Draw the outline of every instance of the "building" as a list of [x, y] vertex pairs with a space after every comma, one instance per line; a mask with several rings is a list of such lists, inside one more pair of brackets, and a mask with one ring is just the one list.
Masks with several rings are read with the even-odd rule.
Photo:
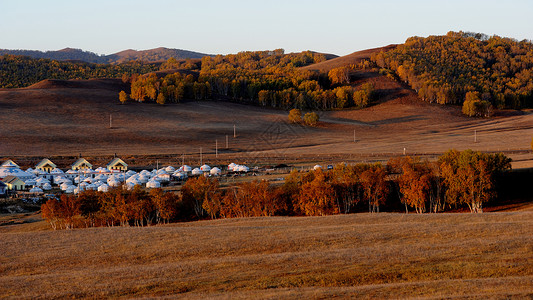
[[128, 166], [122, 159], [116, 157], [107, 165], [107, 169], [111, 171], [115, 170], [127, 172]]
[[2, 181], [7, 185], [7, 189], [10, 190], [14, 190], [18, 191], [25, 190], [25, 182], [15, 176], [6, 176]]
[[81, 170], [92, 169], [92, 164], [90, 164], [87, 160], [83, 158], [79, 158], [78, 160], [71, 165], [71, 169], [77, 171], [77, 170]]
[[53, 162], [46, 158], [42, 160], [36, 165], [35, 169], [38, 169], [43, 171], [49, 173], [57, 167]]
[[0, 165], [0, 167], [5, 168], [18, 168], [20, 169], [19, 165], [18, 165], [13, 161], [10, 159], [7, 160]]
[[1, 181], [0, 182], [0, 196], [2, 196], [6, 194], [7, 186], [6, 184]]

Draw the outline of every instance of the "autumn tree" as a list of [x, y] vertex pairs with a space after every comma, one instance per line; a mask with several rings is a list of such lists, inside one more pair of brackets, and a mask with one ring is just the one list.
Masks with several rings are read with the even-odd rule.
[[320, 170], [314, 171], [316, 177], [311, 181], [301, 185], [294, 207], [298, 209], [302, 213], [309, 216], [316, 216], [334, 214], [339, 212], [339, 207], [336, 202], [335, 191], [331, 185], [326, 180], [324, 173]]
[[305, 114], [303, 120], [306, 125], [311, 126], [315, 126], [318, 124], [319, 118], [318, 114], [314, 112], [309, 112]]
[[402, 195], [402, 201], [405, 205], [407, 211], [407, 206], [414, 207], [417, 213], [423, 213], [426, 209], [426, 204], [430, 197], [432, 181], [431, 183], [431, 170], [428, 166], [427, 162], [425, 163], [407, 156], [403, 161], [401, 166], [402, 172], [398, 179], [400, 191]]
[[302, 120], [301, 114], [302, 114], [300, 110], [298, 109], [291, 109], [289, 112], [289, 117], [288, 115], [289, 122], [294, 124], [296, 123], [300, 123]]
[[379, 206], [385, 203], [388, 195], [389, 189], [387, 184], [386, 179], [387, 174], [385, 169], [379, 164], [377, 164], [372, 166], [361, 174], [360, 178], [364, 192], [364, 195], [368, 202], [369, 206], [369, 212], [379, 212]]
[[510, 164], [511, 160], [500, 153], [496, 154], [486, 154], [479, 152], [475, 152], [471, 150], [467, 150], [460, 152], [456, 150], [450, 150], [443, 154], [439, 159], [440, 171], [446, 190], [446, 199], [449, 204], [457, 205], [464, 204], [468, 206], [473, 213], [482, 212], [482, 204], [488, 201], [495, 196], [494, 188], [495, 180], [495, 175], [506, 171], [512, 168]]
[[166, 223], [170, 220], [176, 216], [178, 209], [178, 204], [180, 200], [178, 196], [171, 192], [166, 192], [159, 188], [151, 189], [149, 195], [150, 197], [156, 212], [156, 220], [158, 224], [162, 223]]
[[203, 176], [198, 176], [200, 177], [188, 179], [182, 188], [182, 199], [183, 203], [186, 207], [190, 208], [195, 215], [200, 218], [205, 215], [205, 211], [203, 207], [203, 202], [217, 196], [218, 189], [219, 185], [218, 180], [214, 179], [209, 179]]
[[335, 68], [331, 69], [328, 73], [328, 76], [332, 84], [349, 84], [350, 82], [349, 69], [346, 67], [337, 67], [339, 68]]
[[119, 97], [119, 101], [123, 104], [127, 102], [129, 98], [126, 92], [122, 90], [121, 92], [120, 90]]

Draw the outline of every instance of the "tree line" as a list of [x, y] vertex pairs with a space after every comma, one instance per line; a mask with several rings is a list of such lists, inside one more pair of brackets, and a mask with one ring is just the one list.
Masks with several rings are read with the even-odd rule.
[[378, 212], [383, 205], [393, 206], [404, 205], [407, 213], [410, 209], [418, 213], [439, 212], [467, 206], [471, 212], [478, 213], [483, 211], [483, 204], [496, 197], [496, 189], [499, 176], [510, 169], [511, 160], [502, 154], [487, 154], [469, 150], [463, 151], [449, 150], [434, 163], [407, 156], [392, 159], [386, 164], [359, 164], [353, 165], [339, 164], [330, 170], [317, 169], [307, 172], [292, 171], [280, 186], [264, 181], [245, 182], [229, 187], [221, 187], [217, 180], [202, 176], [191, 178], [185, 182], [180, 193], [166, 192], [160, 189], [152, 189], [149, 193], [138, 186], [131, 190], [116, 187], [108, 192], [86, 191], [76, 196], [62, 195], [60, 200], [50, 199], [41, 208], [43, 217], [55, 228], [128, 225], [141, 226], [178, 221], [196, 220], [207, 218], [224, 218], [284, 215], [315, 216], [350, 213], [360, 211]]
[[[282, 49], [272, 51], [241, 52], [237, 54], [202, 58], [197, 76], [174, 73], [158, 79], [155, 74], [135, 75], [129, 79], [132, 89], [129, 98], [140, 102], [153, 101], [162, 104], [170, 102], [176, 103], [184, 99], [192, 99], [199, 100], [212, 98], [217, 99], [224, 99], [263, 106], [285, 109], [297, 108], [302, 109], [336, 109], [350, 107], [362, 108], [368, 106], [375, 96], [373, 85], [369, 83], [356, 88], [350, 84], [349, 75], [350, 67], [342, 67], [331, 70], [327, 75], [300, 69], [299, 67], [326, 60], [324, 55], [307, 51], [299, 53], [285, 54]], [[175, 66], [179, 63], [175, 60], [168, 60], [165, 66]], [[190, 63], [188, 70], [194, 70], [199, 65]], [[127, 101], [127, 97], [121, 96], [120, 100]]]
[[109, 64], [98, 64], [82, 62], [71, 62], [46, 59], [36, 59], [24, 56], [10, 55], [0, 55], [0, 88], [17, 88], [26, 87], [45, 79], [63, 79], [61, 80], [76, 79], [105, 78], [120, 78], [125, 75], [153, 72], [158, 70], [160, 64], [153, 63], [131, 62], [113, 65]]
[[527, 40], [519, 41], [513, 39], [468, 32], [449, 32], [446, 36], [412, 37], [407, 39], [405, 43], [390, 51], [374, 54], [370, 59], [380, 67], [390, 69], [403, 81], [410, 85], [423, 100], [443, 104], [462, 104], [467, 101], [466, 96], [470, 93], [478, 93], [474, 102], [470, 101], [465, 109], [468, 115], [476, 115], [480, 116], [490, 114], [489, 104], [500, 109], [507, 108], [517, 109], [533, 107], [533, 43]]

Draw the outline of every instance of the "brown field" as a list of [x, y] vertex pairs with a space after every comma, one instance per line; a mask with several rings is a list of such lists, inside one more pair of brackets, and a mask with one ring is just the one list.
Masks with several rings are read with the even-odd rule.
[[[321, 122], [317, 128], [288, 125], [286, 111], [220, 101], [189, 102], [165, 105], [132, 102], [122, 106], [117, 99], [118, 92], [125, 88], [119, 80], [45, 81], [24, 89], [0, 90], [0, 159], [12, 158], [26, 167], [32, 166], [43, 157], [50, 157], [62, 167], [67, 167], [80, 154], [91, 157], [104, 157], [102, 164], [116, 152], [132, 165], [155, 164], [157, 158], [167, 163], [180, 164], [184, 153], [186, 163], [194, 165], [199, 164], [199, 152], [202, 147], [204, 162], [261, 164], [283, 162], [293, 163], [301, 161], [327, 163], [338, 161], [366, 161], [383, 160], [403, 153], [433, 157], [451, 148], [487, 151], [503, 151], [515, 160], [514, 167], [532, 167], [533, 163], [530, 144], [533, 133], [533, 114], [529, 111], [515, 112], [501, 111], [492, 119], [472, 119], [461, 116], [459, 107], [441, 106], [420, 101], [414, 92], [378, 74], [360, 71], [353, 74], [354, 86], [371, 80], [379, 93], [379, 101], [367, 109], [320, 112]], [[216, 140], [218, 141], [219, 159], [215, 159]], [[233, 139], [233, 124], [237, 129], [237, 137]], [[112, 128], [108, 128], [110, 114], [112, 118]], [[226, 136], [230, 143], [226, 149]], [[477, 131], [477, 143], [473, 140]]]
[[34, 216], [27, 217], [30, 223], [20, 225], [0, 226], [0, 295], [9, 298], [69, 298], [148, 297], [271, 298], [334, 298], [338, 297], [369, 298], [466, 298], [473, 299], [518, 298], [531, 299], [533, 292], [533, 212], [527, 206], [521, 211], [478, 214], [358, 214], [321, 217], [282, 217], [231, 219], [174, 224], [144, 228], [124, 227], [51, 231]]

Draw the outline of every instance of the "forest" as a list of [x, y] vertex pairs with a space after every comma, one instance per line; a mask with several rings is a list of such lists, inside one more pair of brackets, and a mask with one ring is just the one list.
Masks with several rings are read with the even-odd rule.
[[245, 182], [229, 187], [221, 187], [218, 180], [202, 176], [189, 178], [178, 193], [166, 192], [161, 189], [144, 190], [137, 186], [131, 190], [119, 187], [106, 192], [86, 191], [76, 196], [62, 195], [60, 200], [50, 199], [41, 206], [42, 214], [54, 229], [101, 226], [144, 226], [179, 221], [187, 221], [211, 218], [231, 218], [284, 215], [289, 216], [316, 216], [366, 211], [378, 213], [381, 207], [396, 208], [404, 206], [406, 212], [413, 211], [417, 213], [435, 213], [465, 207], [474, 213], [483, 213], [483, 204], [496, 198], [499, 181], [511, 168], [511, 160], [502, 154], [486, 154], [482, 152], [449, 150], [434, 163], [407, 156], [391, 159], [386, 165], [376, 164], [337, 165], [331, 170], [318, 169], [307, 172], [292, 171], [280, 186], [264, 181]]
[[533, 107], [533, 43], [527, 40], [519, 41], [513, 39], [468, 32], [449, 32], [446, 36], [412, 37], [395, 49], [387, 52], [381, 52], [373, 55], [370, 59], [380, 67], [391, 70], [404, 82], [417, 92], [422, 100], [443, 104], [464, 104], [468, 92], [471, 100], [478, 101], [475, 106], [472, 101], [467, 111], [477, 107], [477, 111], [468, 115], [482, 115], [491, 114], [487, 111], [488, 105], [501, 109], [508, 108], [517, 109]]
[[106, 78], [120, 78], [124, 75], [129, 75], [141, 73], [147, 73], [159, 70], [159, 64], [154, 63], [150, 64], [139, 62], [132, 62], [114, 65], [108, 64], [99, 64], [80, 62], [69, 62], [46, 59], [36, 59], [24, 56], [6, 55], [0, 56], [0, 88], [17, 88], [26, 87], [45, 79], [64, 79], [62, 80], [75, 79]]
[[[374, 87], [370, 84], [363, 85], [358, 89], [350, 85], [349, 67], [344, 67], [333, 69], [328, 74], [324, 74], [298, 69], [303, 66], [324, 61], [325, 55], [308, 51], [297, 53], [285, 54], [282, 48], [272, 51], [242, 52], [225, 56], [219, 55], [212, 57], [207, 56], [202, 58], [197, 77], [191, 74], [175, 73], [158, 79], [155, 74], [133, 75], [129, 80], [131, 84], [131, 93], [128, 98], [124, 95], [119, 99], [123, 102], [132, 99], [140, 102], [149, 101], [155, 101], [160, 104], [180, 102], [184, 99], [192, 99], [199, 100], [212, 98], [229, 100], [263, 106], [285, 109], [295, 108], [304, 109], [334, 109], [350, 107], [364, 107], [371, 103], [374, 96]], [[177, 62], [169, 60], [165, 63], [165, 67], [176, 66]], [[185, 65], [188, 70], [195, 70], [199, 66], [192, 64]]]

